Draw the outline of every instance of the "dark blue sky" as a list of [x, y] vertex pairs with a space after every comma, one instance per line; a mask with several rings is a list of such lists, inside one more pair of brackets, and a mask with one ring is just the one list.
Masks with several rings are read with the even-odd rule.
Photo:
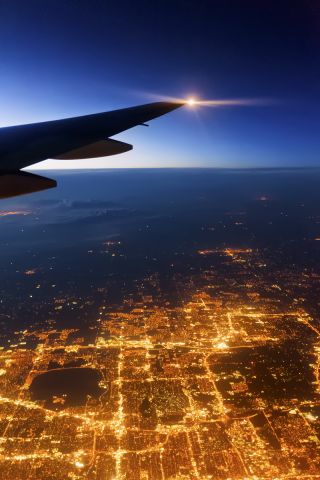
[[[1, 125], [24, 123], [97, 112], [151, 101], [150, 94], [184, 97], [192, 93], [206, 99], [253, 98], [271, 99], [266, 104], [248, 107], [208, 108], [202, 107], [193, 112], [185, 108], [154, 121], [149, 129], [138, 127], [118, 137], [135, 145], [135, 150], [124, 155], [94, 162], [94, 166], [220, 166], [224, 167], [295, 166], [319, 165], [320, 142], [319, 137], [320, 77], [320, 3], [316, 0], [288, 0], [134, 1], [89, 1], [77, 0], [59, 1], [11, 0], [0, 4], [0, 89]], [[89, 166], [88, 161], [71, 165]]]

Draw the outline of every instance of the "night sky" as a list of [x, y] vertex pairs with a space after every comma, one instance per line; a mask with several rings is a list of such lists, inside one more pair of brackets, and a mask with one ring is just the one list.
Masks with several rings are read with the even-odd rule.
[[[137, 127], [116, 137], [135, 146], [133, 151], [120, 156], [97, 160], [67, 163], [69, 167], [232, 167], [319, 166], [320, 134], [320, 2], [316, 0], [265, 0], [157, 1], [11, 0], [0, 3], [0, 88], [1, 126], [33, 122], [92, 113], [150, 102], [162, 96], [185, 97], [192, 95], [205, 99], [260, 99], [254, 106], [183, 108], [152, 122], [149, 128]], [[64, 168], [64, 162], [46, 162], [48, 167]]]

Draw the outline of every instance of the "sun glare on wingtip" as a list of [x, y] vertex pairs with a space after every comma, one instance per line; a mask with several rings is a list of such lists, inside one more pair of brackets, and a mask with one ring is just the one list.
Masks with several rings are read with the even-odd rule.
[[194, 106], [196, 104], [196, 100], [193, 98], [191, 97], [187, 99], [186, 102], [189, 106]]
[[192, 95], [181, 97], [176, 97], [150, 93], [143, 92], [144, 97], [147, 97], [154, 101], [163, 101], [176, 103], [183, 104], [192, 109], [196, 107], [212, 107], [216, 108], [223, 107], [239, 107], [262, 106], [272, 105], [277, 103], [274, 99], [258, 98], [227, 98], [223, 99], [219, 98], [213, 99], [201, 99], [196, 95]]

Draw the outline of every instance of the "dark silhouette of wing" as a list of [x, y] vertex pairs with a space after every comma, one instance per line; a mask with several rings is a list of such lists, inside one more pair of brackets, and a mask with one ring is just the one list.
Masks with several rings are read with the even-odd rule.
[[0, 128], [0, 198], [36, 191], [56, 186], [56, 181], [19, 171], [23, 168], [50, 158], [55, 159], [72, 159], [91, 158], [122, 153], [132, 149], [132, 146], [109, 138], [121, 132], [151, 120], [167, 113], [183, 105], [183, 103], [157, 102], [113, 111], [40, 123]]
[[[49, 158], [63, 158], [64, 154], [76, 150], [80, 150], [84, 147], [107, 139], [121, 132], [165, 114], [183, 105], [182, 103], [159, 102], [102, 113], [53, 121], [9, 127], [0, 129], [0, 171], [15, 171]], [[114, 145], [110, 145], [111, 149], [115, 150]], [[80, 158], [84, 158], [81, 154]]]

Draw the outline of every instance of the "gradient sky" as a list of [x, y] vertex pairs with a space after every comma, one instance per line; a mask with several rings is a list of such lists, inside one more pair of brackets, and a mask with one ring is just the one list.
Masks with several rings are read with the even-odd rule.
[[153, 101], [152, 95], [183, 97], [193, 94], [205, 99], [264, 98], [264, 105], [240, 107], [181, 109], [150, 123], [150, 128], [138, 127], [116, 137], [134, 145], [134, 150], [125, 154], [104, 159], [69, 162], [47, 161], [39, 166], [48, 168], [77, 167], [245, 167], [306, 166], [319, 165], [320, 143], [320, 2], [316, 0], [198, 0], [144, 1], [54, 0], [12, 0], [0, 3], [0, 84], [1, 126], [48, 120], [114, 109]]

